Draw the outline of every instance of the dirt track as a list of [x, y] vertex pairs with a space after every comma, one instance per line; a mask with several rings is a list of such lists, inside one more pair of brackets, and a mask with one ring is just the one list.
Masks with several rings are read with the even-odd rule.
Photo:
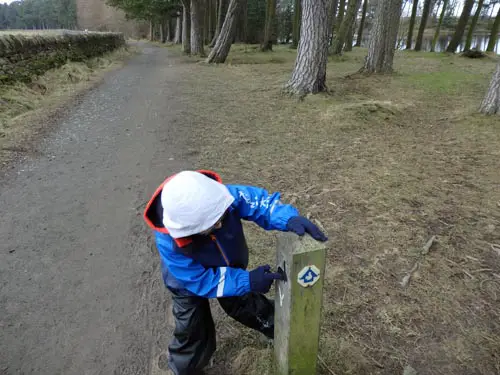
[[177, 66], [166, 49], [143, 46], [143, 53], [133, 59], [121, 70], [108, 74], [102, 85], [88, 93], [37, 149], [35, 153], [2, 176], [0, 185], [0, 326], [2, 333], [0, 344], [0, 374], [160, 374], [157, 357], [168, 342], [169, 327], [166, 312], [168, 300], [158, 272], [158, 257], [141, 218], [142, 208], [149, 195], [164, 176], [187, 165], [186, 158], [181, 156], [186, 132], [176, 125], [186, 108], [177, 94], [182, 85], [182, 76], [189, 73], [189, 66]]

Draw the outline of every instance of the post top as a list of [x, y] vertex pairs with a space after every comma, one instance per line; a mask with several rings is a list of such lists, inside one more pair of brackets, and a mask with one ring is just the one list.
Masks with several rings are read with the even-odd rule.
[[326, 243], [320, 242], [313, 239], [310, 235], [306, 234], [302, 237], [290, 232], [278, 233], [278, 251], [284, 251], [289, 252], [292, 254], [298, 254], [321, 250], [325, 250], [327, 246], [326, 247]]

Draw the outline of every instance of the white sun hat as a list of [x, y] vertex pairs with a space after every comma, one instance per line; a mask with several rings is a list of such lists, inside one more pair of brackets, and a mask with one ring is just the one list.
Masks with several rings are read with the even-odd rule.
[[173, 238], [178, 238], [187, 237], [207, 230], [216, 224], [233, 202], [234, 198], [224, 185], [198, 172], [190, 171], [183, 171], [176, 175], [164, 185], [161, 195], [161, 203], [163, 207], [163, 224]]

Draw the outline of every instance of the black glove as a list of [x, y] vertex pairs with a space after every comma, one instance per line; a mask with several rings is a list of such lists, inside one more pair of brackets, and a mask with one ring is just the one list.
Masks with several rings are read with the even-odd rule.
[[325, 234], [314, 224], [310, 221], [304, 217], [300, 216], [297, 216], [290, 218], [287, 224], [287, 230], [296, 233], [297, 235], [302, 236], [306, 233], [310, 234], [312, 238], [318, 241], [324, 242], [328, 240]]
[[281, 280], [282, 278], [281, 274], [277, 273], [272, 273], [270, 265], [265, 265], [257, 268], [249, 272], [250, 284], [251, 291], [261, 293], [268, 293], [274, 280]]

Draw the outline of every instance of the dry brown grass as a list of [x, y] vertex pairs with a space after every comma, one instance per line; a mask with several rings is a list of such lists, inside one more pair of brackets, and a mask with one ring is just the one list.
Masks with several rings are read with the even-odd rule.
[[[364, 51], [358, 50], [329, 62], [328, 83], [331, 95], [308, 96], [302, 103], [279, 95], [280, 87], [290, 75], [295, 52], [285, 49], [263, 55], [250, 48], [236, 47], [225, 66], [191, 65], [191, 86], [187, 92], [193, 107], [188, 119], [195, 125], [190, 154], [198, 154], [198, 167], [218, 170], [227, 182], [254, 184], [283, 192], [285, 199], [297, 205], [304, 214], [319, 220], [329, 233], [330, 239], [320, 355], [335, 374], [402, 374], [406, 364], [414, 367], [419, 374], [500, 374], [500, 255], [492, 247], [500, 242], [500, 119], [475, 114], [495, 64], [495, 60], [469, 60], [458, 57], [425, 53], [397, 53], [396, 74], [389, 76], [346, 76], [362, 66]], [[267, 369], [270, 351], [259, 345], [256, 335], [223, 317], [219, 322], [219, 349], [213, 374], [267, 374], [257, 360], [261, 358]], [[250, 225], [247, 230], [252, 253], [252, 265], [274, 261], [274, 237]], [[399, 284], [417, 260], [420, 265], [407, 287]], [[433, 234], [438, 237], [429, 254], [420, 256], [421, 248]]]

